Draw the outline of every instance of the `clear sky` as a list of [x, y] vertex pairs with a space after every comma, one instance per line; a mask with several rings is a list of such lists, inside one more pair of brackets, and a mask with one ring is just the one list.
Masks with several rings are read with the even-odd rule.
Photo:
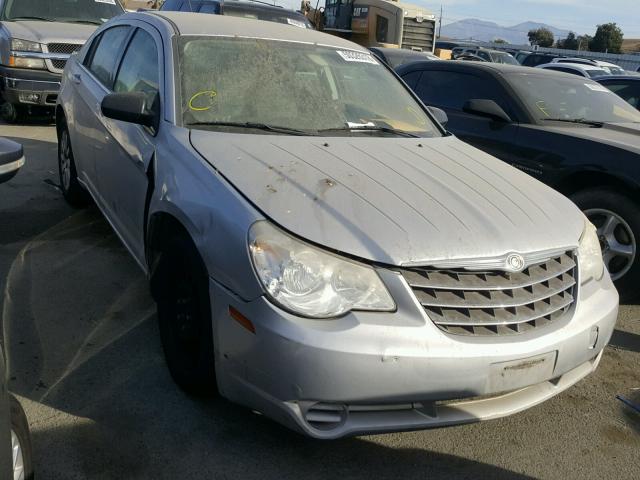
[[[594, 34], [597, 24], [615, 22], [622, 28], [626, 38], [640, 38], [640, 0], [441, 0], [437, 1], [427, 0], [404, 0], [408, 3], [424, 5], [438, 15], [441, 4], [444, 8], [443, 24], [467, 18], [475, 18], [494, 22], [504, 26], [512, 26], [527, 21], [546, 23], [555, 27], [574, 31], [579, 34]], [[276, 3], [299, 9], [301, 2], [294, 0], [276, 0]], [[320, 5], [324, 5], [324, 0], [320, 0]]]

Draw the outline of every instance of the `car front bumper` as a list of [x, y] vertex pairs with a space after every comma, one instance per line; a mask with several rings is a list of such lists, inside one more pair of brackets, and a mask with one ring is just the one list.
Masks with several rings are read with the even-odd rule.
[[0, 66], [0, 86], [4, 100], [13, 104], [34, 105], [51, 107], [55, 106], [60, 87], [61, 75], [41, 70], [18, 69]]
[[[426, 315], [405, 283], [394, 272], [382, 271], [381, 275], [399, 306], [396, 313], [354, 312], [337, 320], [313, 320], [296, 317], [281, 310], [263, 297], [246, 303], [211, 279], [210, 288], [213, 309], [218, 385], [222, 394], [231, 400], [250, 407], [300, 432], [315, 438], [331, 439], [351, 435], [431, 428], [498, 418], [529, 408], [559, 393], [594, 371], [612, 334], [618, 311], [618, 295], [608, 275], [598, 282], [592, 281], [582, 287], [572, 315], [545, 328], [518, 335], [485, 337], [452, 335], [441, 331]], [[231, 317], [228, 307], [233, 307], [253, 323], [254, 334]]]

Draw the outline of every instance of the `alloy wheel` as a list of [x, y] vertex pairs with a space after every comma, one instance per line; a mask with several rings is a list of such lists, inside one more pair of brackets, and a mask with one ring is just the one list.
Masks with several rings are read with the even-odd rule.
[[25, 480], [24, 458], [23, 453], [22, 447], [19, 439], [16, 433], [12, 429], [11, 434], [12, 447], [13, 469], [13, 480]]
[[602, 250], [603, 258], [605, 264], [611, 276], [612, 280], [616, 281], [625, 275], [632, 268], [636, 255], [636, 250], [637, 242], [632, 230], [627, 222], [619, 215], [609, 210], [603, 209], [589, 209], [584, 212], [591, 222], [595, 225]]
[[68, 131], [64, 129], [61, 135], [60, 144], [60, 150], [59, 154], [60, 160], [61, 180], [64, 191], [68, 191], [70, 187], [71, 181], [71, 157], [69, 137]]

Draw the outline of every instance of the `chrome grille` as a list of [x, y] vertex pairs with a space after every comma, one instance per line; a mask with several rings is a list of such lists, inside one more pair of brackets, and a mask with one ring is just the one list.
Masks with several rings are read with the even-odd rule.
[[54, 43], [47, 44], [49, 54], [50, 53], [54, 53], [69, 54], [69, 55], [78, 51], [79, 51], [83, 44]]
[[505, 335], [522, 333], [545, 326], [567, 314], [574, 303], [577, 280], [576, 263], [572, 252], [567, 252], [542, 262], [531, 265], [521, 272], [509, 272], [500, 270], [482, 271], [472, 271], [461, 269], [448, 270], [424, 268], [403, 269], [402, 274], [430, 318], [442, 330], [455, 334], [478, 335]]
[[431, 52], [433, 48], [434, 36], [434, 30], [435, 22], [428, 20], [424, 20], [419, 22], [415, 19], [405, 17], [403, 24], [403, 29], [401, 47], [407, 49], [413, 49]]

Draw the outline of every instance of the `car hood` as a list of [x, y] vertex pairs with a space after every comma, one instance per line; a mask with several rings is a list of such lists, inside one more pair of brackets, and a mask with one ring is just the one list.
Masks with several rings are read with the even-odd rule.
[[605, 124], [601, 127], [593, 127], [582, 125], [569, 125], [547, 126], [540, 127], [547, 131], [551, 131], [584, 139], [590, 140], [624, 149], [636, 153], [640, 154], [640, 124], [630, 123], [616, 123], [614, 124]]
[[3, 24], [4, 28], [8, 30], [12, 38], [17, 38], [45, 44], [52, 43], [63, 43], [84, 44], [98, 27], [97, 25], [90, 25], [60, 22], [32, 21], [5, 21]]
[[511, 252], [526, 253], [577, 246], [584, 224], [584, 217], [569, 200], [527, 175], [453, 137], [426, 139], [347, 137], [331, 138], [233, 134], [192, 130], [191, 137], [192, 146], [269, 219], [302, 238], [335, 250], [373, 261], [396, 265], [416, 263], [435, 264], [447, 261], [498, 256]]

